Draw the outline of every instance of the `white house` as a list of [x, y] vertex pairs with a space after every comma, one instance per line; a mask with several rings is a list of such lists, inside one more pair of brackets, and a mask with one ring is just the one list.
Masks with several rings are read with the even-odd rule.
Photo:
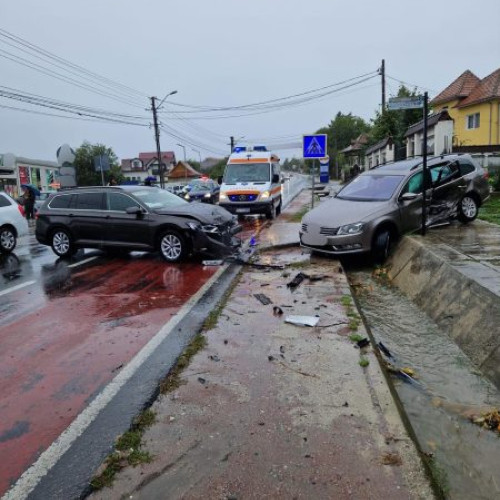
[[[453, 120], [445, 109], [440, 112], [430, 115], [427, 120], [428, 124], [427, 143], [427, 153], [430, 155], [438, 155], [452, 152], [453, 128]], [[424, 126], [423, 119], [417, 123], [409, 127], [405, 134], [406, 142], [406, 152], [408, 158], [423, 155], [423, 130]]]
[[369, 169], [373, 168], [379, 165], [382, 165], [389, 162], [393, 162], [395, 158], [395, 148], [394, 143], [392, 137], [389, 136], [384, 139], [373, 145], [367, 148], [365, 152], [365, 163]]

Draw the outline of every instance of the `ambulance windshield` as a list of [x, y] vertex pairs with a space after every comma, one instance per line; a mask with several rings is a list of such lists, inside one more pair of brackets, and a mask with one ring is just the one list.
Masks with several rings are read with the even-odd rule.
[[270, 182], [270, 163], [246, 163], [244, 164], [229, 164], [227, 165], [224, 177], [224, 182], [229, 184], [240, 182]]

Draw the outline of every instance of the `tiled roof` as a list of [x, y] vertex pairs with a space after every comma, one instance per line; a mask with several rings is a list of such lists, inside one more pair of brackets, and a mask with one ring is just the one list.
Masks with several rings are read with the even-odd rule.
[[435, 105], [451, 101], [453, 100], [466, 98], [481, 80], [469, 70], [467, 70], [463, 73], [444, 90], [433, 99], [431, 100], [430, 104]]
[[500, 68], [495, 71], [486, 77], [469, 93], [468, 97], [458, 104], [457, 107], [460, 108], [487, 101], [494, 99], [500, 99]]
[[184, 178], [201, 177], [202, 174], [197, 171], [187, 162], [179, 161], [177, 164], [168, 174], [169, 179], [177, 179]]
[[392, 144], [393, 142], [392, 137], [389, 136], [373, 145], [368, 148], [365, 152], [366, 155], [370, 154], [375, 151], [385, 148], [388, 144]]
[[[139, 154], [138, 158], [145, 163], [149, 162], [154, 159], [156, 160], [157, 158], [157, 153], [155, 152], [144, 152]], [[162, 151], [161, 153], [162, 161], [173, 162], [175, 162], [175, 156], [174, 152], [170, 151]]]
[[[448, 120], [452, 120], [452, 119], [446, 109], [428, 116], [427, 121], [428, 128], [433, 126], [440, 121]], [[422, 120], [410, 126], [406, 132], [405, 137], [412, 135], [419, 131], [423, 130], [424, 124]]]

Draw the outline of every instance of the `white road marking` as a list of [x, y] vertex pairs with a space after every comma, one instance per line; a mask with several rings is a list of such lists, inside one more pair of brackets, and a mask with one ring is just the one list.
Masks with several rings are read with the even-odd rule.
[[105, 407], [136, 372], [161, 343], [176, 327], [180, 322], [193, 308], [213, 283], [218, 280], [230, 264], [224, 264], [182, 307], [136, 355], [88, 406], [83, 410], [60, 436], [43, 452], [35, 463], [28, 469], [24, 473], [4, 496], [2, 500], [14, 500], [25, 499], [35, 488], [41, 480], [50, 470], [70, 447], [83, 433], [97, 417], [100, 412]]
[[32, 285], [36, 283], [37, 282], [33, 280], [31, 281], [25, 282], [15, 286], [6, 289], [0, 292], [0, 296], [6, 295], [6, 294], [14, 292], [28, 286]]
[[98, 258], [97, 256], [93, 256], [83, 260], [67, 266], [69, 268], [77, 267], [78, 266], [92, 261], [97, 259]]

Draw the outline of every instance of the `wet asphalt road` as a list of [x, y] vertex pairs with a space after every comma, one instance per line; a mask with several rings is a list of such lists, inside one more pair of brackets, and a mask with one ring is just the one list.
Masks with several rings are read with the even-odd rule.
[[[49, 247], [39, 245], [32, 234], [20, 243], [14, 254], [0, 258], [0, 497], [21, 475], [61, 434], [89, 404], [217, 271], [218, 267], [204, 266], [201, 258], [175, 265], [165, 263], [157, 254], [132, 253], [128, 258], [109, 258], [100, 251], [81, 251], [70, 261], [59, 260]], [[242, 221], [244, 229], [241, 239], [248, 239], [269, 222], [262, 218], [250, 217]]]

